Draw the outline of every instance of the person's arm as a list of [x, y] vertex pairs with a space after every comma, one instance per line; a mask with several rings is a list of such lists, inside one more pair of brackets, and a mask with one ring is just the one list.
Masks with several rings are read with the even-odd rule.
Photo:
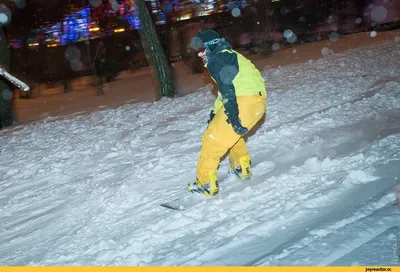
[[227, 120], [232, 126], [234, 130], [237, 134], [242, 135], [246, 134], [249, 131], [244, 127], [242, 126], [239, 117], [239, 112], [235, 90], [233, 83], [233, 81], [238, 73], [239, 70], [237, 56], [235, 53], [223, 52], [215, 55], [212, 60], [208, 65], [208, 69], [214, 79], [217, 83], [220, 91], [222, 100], [228, 120]]

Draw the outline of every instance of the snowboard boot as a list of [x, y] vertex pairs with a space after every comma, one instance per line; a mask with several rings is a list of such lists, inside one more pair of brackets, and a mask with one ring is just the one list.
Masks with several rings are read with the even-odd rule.
[[249, 156], [244, 156], [239, 158], [239, 165], [234, 168], [231, 166], [230, 172], [233, 173], [242, 180], [244, 181], [246, 180], [250, 180], [252, 176], [251, 167], [251, 161]]
[[219, 186], [217, 178], [217, 174], [216, 171], [213, 171], [209, 173], [210, 181], [209, 183], [203, 184], [198, 180], [195, 181], [188, 184], [188, 191], [192, 193], [195, 193], [202, 194], [208, 197], [214, 196], [218, 194], [219, 190]]

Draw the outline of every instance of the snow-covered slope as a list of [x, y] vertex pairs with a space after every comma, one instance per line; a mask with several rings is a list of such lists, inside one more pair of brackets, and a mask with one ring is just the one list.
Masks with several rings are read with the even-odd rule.
[[231, 176], [226, 176], [228, 161], [224, 159], [219, 170], [221, 185], [220, 195], [214, 199], [202, 201], [182, 213], [163, 208], [158, 205], [183, 193], [188, 181], [193, 180], [203, 131], [215, 97], [209, 85], [199, 92], [174, 99], [166, 99], [153, 103], [138, 103], [82, 116], [25, 126], [20, 129], [0, 131], [0, 148], [2, 159], [0, 167], [0, 264], [5, 265], [392, 265], [398, 254], [397, 243], [400, 238], [400, 211], [396, 206], [395, 186], [400, 179], [400, 42], [392, 42], [329, 56], [317, 61], [263, 71], [269, 90], [266, 120], [248, 139], [248, 147], [253, 157], [255, 178], [246, 186]]

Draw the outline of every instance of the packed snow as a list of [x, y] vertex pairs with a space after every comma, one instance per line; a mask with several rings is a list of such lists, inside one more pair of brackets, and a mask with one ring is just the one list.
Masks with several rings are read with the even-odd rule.
[[133, 103], [119, 107], [57, 120], [49, 120], [0, 131], [0, 148], [2, 159], [0, 167], [0, 265], [107, 265], [156, 266], [177, 265], [393, 265], [399, 264], [400, 216], [396, 193], [400, 178], [400, 42], [394, 41], [337, 54], [325, 50], [321, 59], [279, 68], [266, 68], [262, 71], [266, 81], [268, 98], [266, 119], [246, 139], [252, 156], [254, 176], [253, 181], [243, 182], [228, 174], [228, 159], [224, 158], [219, 169], [221, 188], [219, 196], [209, 200], [200, 200], [184, 211], [169, 210], [159, 205], [185, 193], [187, 183], [195, 179], [195, 170], [203, 133], [215, 98], [213, 86], [209, 84], [197, 92], [173, 99], [164, 98], [157, 102]]

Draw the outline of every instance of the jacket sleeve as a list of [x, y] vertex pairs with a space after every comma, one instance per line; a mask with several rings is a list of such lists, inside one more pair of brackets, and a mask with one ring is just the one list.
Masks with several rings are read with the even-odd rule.
[[239, 70], [237, 57], [236, 53], [222, 52], [215, 55], [212, 60], [208, 65], [208, 69], [211, 75], [215, 80], [219, 88], [221, 95], [222, 100], [228, 120], [232, 124], [236, 124], [240, 123], [239, 117], [239, 113], [236, 94], [234, 84], [233, 86], [233, 81], [238, 73]]

